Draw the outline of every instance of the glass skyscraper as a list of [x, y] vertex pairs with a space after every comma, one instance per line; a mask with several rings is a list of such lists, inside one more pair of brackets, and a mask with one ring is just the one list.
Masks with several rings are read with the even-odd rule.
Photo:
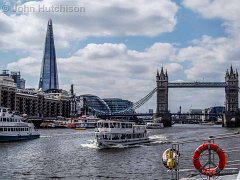
[[50, 89], [59, 89], [58, 78], [57, 67], [55, 49], [53, 31], [52, 22], [51, 18], [48, 22], [47, 32], [45, 42], [45, 46], [43, 58], [39, 84], [39, 89], [41, 89], [44, 91], [46, 91]]

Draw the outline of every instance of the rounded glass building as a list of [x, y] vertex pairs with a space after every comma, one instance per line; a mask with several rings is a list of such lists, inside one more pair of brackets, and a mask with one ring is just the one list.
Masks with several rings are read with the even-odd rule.
[[[123, 113], [123, 112], [127, 114], [133, 114], [134, 112], [134, 110], [130, 108], [134, 105], [133, 104], [131, 101], [125, 100], [118, 98], [110, 98], [102, 99], [97, 96], [90, 94], [84, 94], [86, 95], [81, 95], [77, 97], [77, 112], [82, 115], [85, 114], [85, 115], [92, 114], [103, 114], [101, 115], [119, 114]], [[123, 110], [127, 110], [126, 112]]]
[[99, 114], [111, 114], [111, 110], [110, 109], [106, 103], [106, 102], [102, 100], [102, 99], [97, 96], [89, 94], [84, 94], [86, 95], [81, 95], [77, 98], [80, 103], [81, 109], [82, 114], [88, 114], [90, 110], [90, 112], [93, 112]]

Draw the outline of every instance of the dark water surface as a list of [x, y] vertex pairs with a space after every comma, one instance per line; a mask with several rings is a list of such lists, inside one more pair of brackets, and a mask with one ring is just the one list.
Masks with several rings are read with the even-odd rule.
[[[154, 142], [146, 145], [136, 146], [129, 148], [120, 147], [115, 149], [104, 149], [100, 150], [95, 147], [94, 142], [94, 129], [79, 131], [71, 129], [42, 129], [38, 131], [41, 133], [41, 138], [35, 140], [0, 144], [0, 180], [31, 179], [43, 180], [48, 179], [67, 179], [72, 180], [79, 179], [83, 180], [108, 179], [106, 180], [115, 179], [161, 180], [170, 179], [170, 173], [162, 166], [161, 155], [164, 150], [171, 147], [168, 142], [173, 140], [176, 141], [191, 139], [207, 138], [212, 135], [235, 132], [240, 130], [236, 128], [229, 129], [218, 126], [188, 125], [175, 125], [174, 127], [157, 130], [153, 130], [149, 131], [150, 137]], [[181, 154], [184, 158], [180, 161], [183, 168], [192, 168], [191, 160], [192, 152], [202, 143], [193, 143], [189, 144], [181, 145]], [[240, 138], [234, 138], [232, 139], [215, 141], [223, 148], [240, 146]], [[232, 153], [227, 155], [229, 160], [240, 158]]]

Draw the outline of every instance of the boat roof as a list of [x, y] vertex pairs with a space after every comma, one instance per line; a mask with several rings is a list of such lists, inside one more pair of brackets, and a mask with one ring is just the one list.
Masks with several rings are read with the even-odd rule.
[[98, 123], [102, 123], [100, 122], [105, 123], [127, 123], [136, 124], [133, 122], [126, 121], [112, 120], [100, 120], [96, 122]]

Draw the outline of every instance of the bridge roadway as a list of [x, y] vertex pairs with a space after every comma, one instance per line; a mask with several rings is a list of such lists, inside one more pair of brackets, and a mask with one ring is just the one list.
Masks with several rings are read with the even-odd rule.
[[226, 83], [224, 82], [200, 82], [194, 81], [196, 82], [169, 82], [168, 84], [168, 88], [224, 88], [226, 87]]
[[[136, 113], [132, 114], [112, 114], [106, 115], [108, 114], [104, 115], [99, 115], [99, 117], [122, 117], [137, 116], [152, 116], [155, 114], [151, 113]], [[223, 115], [223, 113], [211, 113], [207, 114], [201, 113], [171, 113], [171, 115], [208, 115], [206, 116], [211, 115]]]

